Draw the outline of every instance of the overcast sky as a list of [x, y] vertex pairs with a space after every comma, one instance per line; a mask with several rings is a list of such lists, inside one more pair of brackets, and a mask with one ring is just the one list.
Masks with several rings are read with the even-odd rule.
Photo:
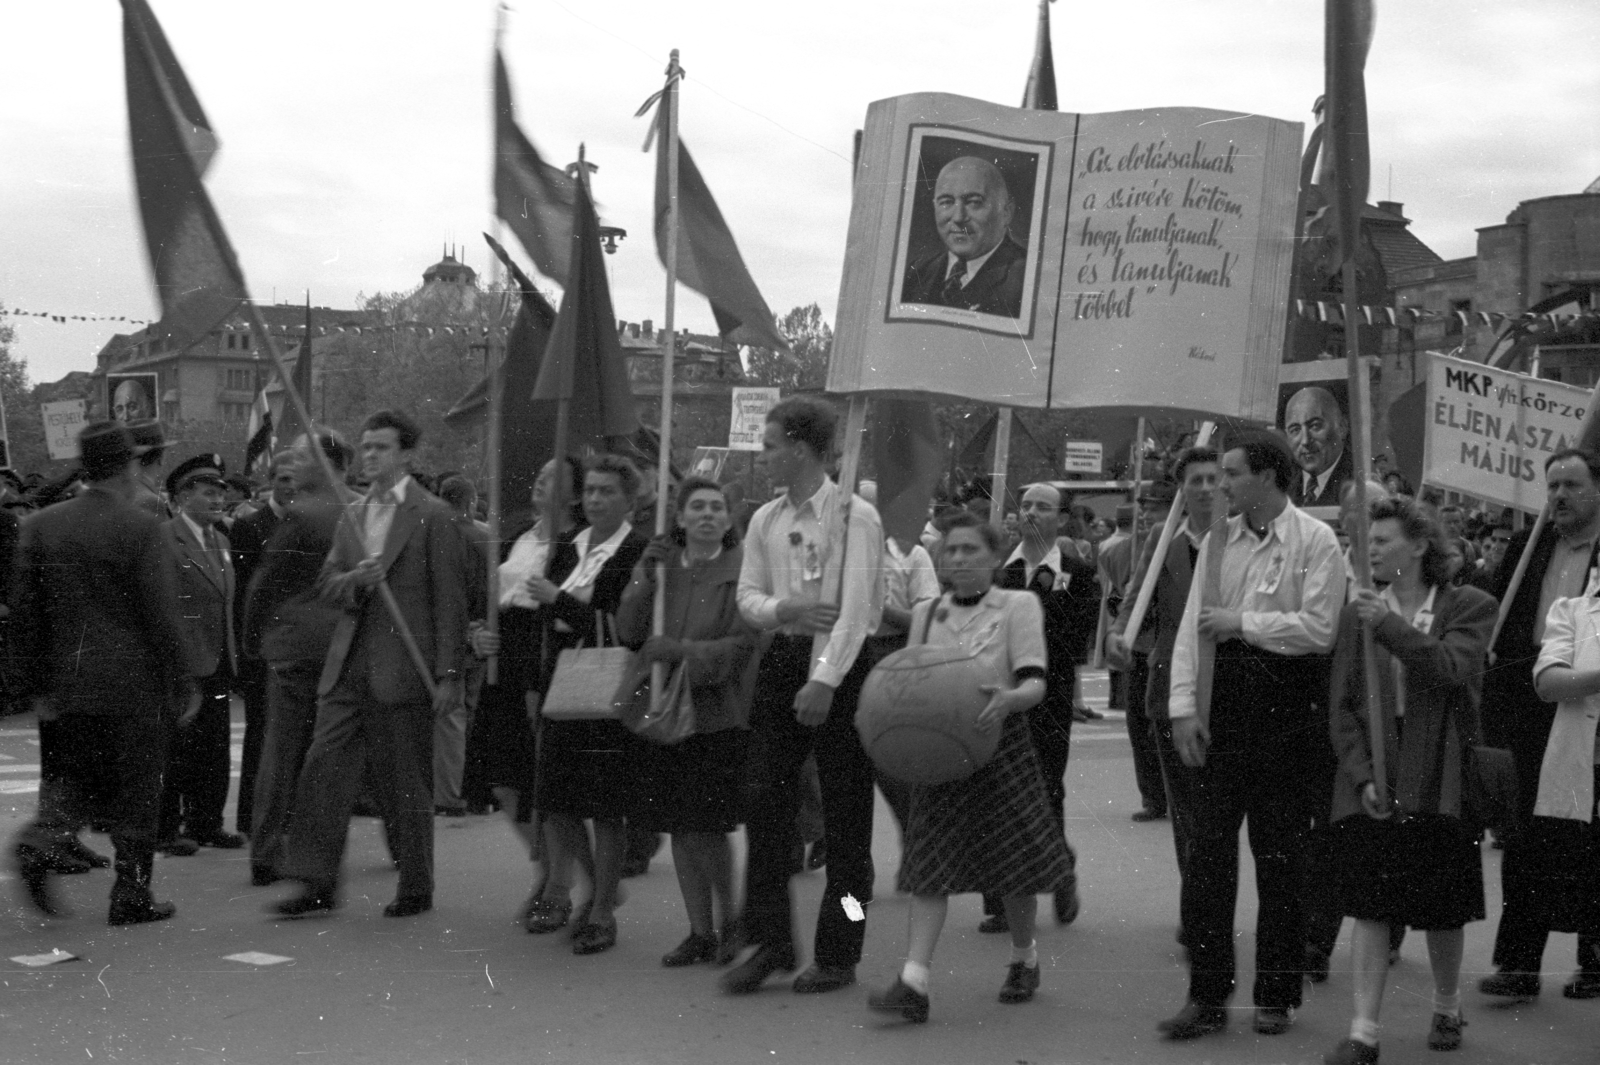
[[[816, 301], [833, 317], [847, 225], [850, 141], [872, 99], [935, 90], [1017, 105], [1032, 54], [1035, 0], [517, 0], [508, 16], [507, 55], [523, 128], [552, 162], [568, 163], [586, 141], [603, 218], [631, 233], [611, 262], [617, 316], [661, 321], [664, 277], [648, 235], [653, 171], [634, 109], [659, 86], [669, 49], [679, 47], [687, 71], [680, 126], [774, 312]], [[207, 181], [256, 298], [352, 307], [358, 293], [411, 289], [448, 240], [462, 245], [467, 264], [486, 272], [488, 254], [479, 234], [489, 223], [492, 2], [482, 0], [276, 0], [266, 3], [152, 0], [223, 145]], [[1580, 191], [1600, 174], [1600, 21], [1594, 0], [1381, 0], [1367, 80], [1372, 132], [1372, 198], [1401, 200], [1418, 236], [1447, 259], [1474, 253], [1476, 227], [1498, 223], [1523, 199]], [[131, 194], [118, 6], [114, 0], [0, 2], [0, 306], [65, 314], [153, 316], [155, 305]], [[1322, 0], [1061, 0], [1051, 8], [1061, 108], [1093, 112], [1176, 104], [1230, 109], [1306, 122], [1322, 83]], [[11, 319], [35, 381], [93, 367], [94, 352], [122, 325]], [[709, 307], [682, 289], [679, 323], [709, 332]]]

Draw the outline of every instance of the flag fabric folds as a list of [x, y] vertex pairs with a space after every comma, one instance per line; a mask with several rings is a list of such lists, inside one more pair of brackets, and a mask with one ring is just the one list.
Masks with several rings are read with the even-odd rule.
[[[788, 344], [776, 328], [774, 317], [751, 276], [727, 224], [682, 138], [678, 142], [678, 218], [677, 279], [709, 300], [721, 338], [736, 343], [787, 351]], [[656, 138], [655, 233], [659, 257], [665, 266], [667, 260], [669, 211], [667, 124], [678, 94], [668, 92], [661, 94], [656, 121], [662, 124]]]
[[187, 345], [217, 327], [247, 296], [239, 265], [201, 181], [218, 144], [208, 120], [146, 0], [123, 0], [125, 74], [134, 177], [149, 257], [162, 309], [162, 329], [181, 345]]
[[878, 509], [886, 535], [911, 543], [917, 543], [928, 518], [929, 501], [940, 478], [945, 446], [940, 437], [932, 405], [925, 400], [874, 397], [870, 438], [878, 485]]
[[585, 186], [578, 185], [575, 228], [572, 240], [572, 277], [564, 293], [532, 394], [535, 400], [570, 401], [568, 450], [575, 451], [586, 445], [603, 450], [610, 439], [633, 435], [639, 424], [614, 315], [598, 231], [599, 223]]
[[1361, 218], [1366, 202], [1370, 177], [1370, 158], [1364, 76], [1364, 68], [1373, 35], [1375, 16], [1372, 0], [1326, 0], [1325, 45], [1326, 109], [1323, 151], [1331, 166], [1332, 183], [1328, 193], [1337, 248], [1336, 263], [1343, 264], [1357, 254]]
[[1022, 108], [1056, 111], [1058, 106], [1052, 49], [1050, 35], [1049, 4], [1053, 0], [1040, 0], [1034, 59], [1026, 83], [1022, 104]]
[[253, 403], [247, 431], [248, 435], [244, 463], [244, 471], [247, 475], [253, 470], [262, 456], [271, 456], [274, 432], [272, 412], [264, 388], [259, 390]]
[[[312, 317], [309, 293], [306, 301], [304, 333], [292, 372], [290, 376], [295, 389], [310, 409], [312, 402]], [[296, 437], [309, 431], [309, 427], [303, 425], [293, 404], [284, 393], [279, 427], [274, 435], [277, 443], [285, 446], [291, 444]]]
[[495, 160], [493, 181], [496, 212], [516, 236], [541, 273], [565, 287], [569, 281], [577, 181], [562, 170], [543, 161], [537, 150], [516, 123], [507, 69], [498, 48], [495, 53]]

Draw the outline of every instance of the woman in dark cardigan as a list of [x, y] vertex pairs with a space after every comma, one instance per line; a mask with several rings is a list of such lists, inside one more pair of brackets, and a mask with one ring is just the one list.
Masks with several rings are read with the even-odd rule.
[[[679, 486], [675, 529], [669, 538], [653, 541], [636, 567], [618, 614], [618, 630], [625, 643], [640, 648], [640, 665], [657, 662], [685, 673], [682, 697], [690, 699], [694, 718], [694, 734], [673, 745], [645, 745], [645, 801], [639, 815], [647, 831], [671, 833], [673, 858], [691, 926], [690, 936], [662, 958], [667, 967], [733, 960], [733, 862], [729, 836], [740, 824], [739, 793], [744, 774], [749, 715], [758, 659], [759, 635], [740, 617], [737, 594], [742, 557], [723, 489], [715, 481], [693, 476]], [[652, 636], [657, 564], [665, 566], [665, 634]]]
[[[1361, 589], [1343, 612], [1335, 653], [1330, 720], [1332, 742], [1339, 760], [1332, 812], [1343, 911], [1357, 919], [1352, 944], [1356, 1012], [1349, 1037], [1324, 1058], [1334, 1065], [1354, 1065], [1378, 1061], [1378, 1018], [1388, 966], [1389, 930], [1394, 923], [1425, 930], [1435, 982], [1430, 1048], [1447, 1051], [1460, 1046], [1462, 1025], [1458, 987], [1466, 923], [1485, 916], [1478, 827], [1462, 816], [1463, 750], [1478, 739], [1481, 683], [1497, 605], [1485, 592], [1449, 585], [1440, 531], [1435, 520], [1410, 499], [1379, 502], [1373, 509], [1369, 547], [1374, 580], [1389, 583], [1383, 592]], [[1360, 623], [1372, 627], [1382, 705], [1386, 777], [1381, 795], [1373, 772]]]
[[[589, 847], [585, 820], [594, 822], [594, 889], [584, 914], [574, 922], [573, 949], [576, 954], [594, 954], [615, 946], [617, 930], [614, 913], [625, 845], [625, 820], [637, 807], [639, 740], [617, 720], [562, 721], [546, 719], [540, 725], [533, 806], [545, 815], [553, 868], [568, 869]], [[638, 471], [623, 457], [602, 454], [587, 462], [582, 506], [590, 526], [555, 543], [547, 576], [528, 579], [529, 592], [543, 607], [543, 632], [548, 668], [553, 669], [562, 649], [594, 645], [598, 628], [609, 632], [623, 592], [647, 542], [628, 522], [639, 483]], [[545, 905], [559, 909], [571, 903], [551, 902], [546, 891]]]

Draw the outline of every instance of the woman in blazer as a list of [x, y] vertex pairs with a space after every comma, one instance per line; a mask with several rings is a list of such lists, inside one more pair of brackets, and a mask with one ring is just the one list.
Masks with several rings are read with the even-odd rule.
[[[588, 849], [587, 819], [594, 823], [594, 889], [584, 912], [574, 919], [573, 949], [576, 954], [598, 953], [615, 946], [617, 929], [614, 914], [625, 845], [625, 820], [637, 807], [638, 740], [618, 720], [566, 721], [544, 719], [539, 735], [533, 807], [545, 815], [552, 868], [569, 869]], [[625, 457], [602, 454], [586, 462], [583, 505], [588, 527], [555, 542], [547, 577], [531, 576], [525, 584], [541, 608], [547, 671], [554, 668], [561, 650], [595, 644], [597, 632], [610, 628], [624, 589], [647, 542], [628, 522], [639, 483], [639, 473]], [[571, 902], [550, 900], [548, 888], [543, 901], [564, 921]]]
[[[690, 936], [661, 960], [668, 967], [733, 960], [733, 862], [729, 836], [741, 821], [739, 803], [759, 642], [758, 635], [740, 616], [736, 596], [742, 559], [724, 491], [714, 481], [694, 476], [683, 482], [677, 494], [676, 528], [668, 538], [652, 542], [636, 567], [618, 613], [618, 631], [625, 644], [640, 648], [640, 667], [659, 662], [685, 675], [667, 688], [692, 704], [695, 730], [689, 737], [673, 745], [647, 744], [643, 754], [645, 787], [640, 818], [646, 831], [671, 833], [673, 857], [691, 926]], [[665, 634], [651, 636], [658, 564], [665, 572]]]
[[[1402, 925], [1425, 930], [1435, 982], [1430, 1048], [1446, 1051], [1460, 1046], [1462, 1025], [1458, 985], [1466, 923], [1486, 916], [1477, 826], [1462, 816], [1462, 754], [1479, 736], [1478, 708], [1488, 643], [1496, 612], [1494, 599], [1474, 588], [1449, 586], [1441, 533], [1435, 520], [1410, 499], [1393, 499], [1373, 506], [1369, 547], [1374, 581], [1388, 583], [1383, 592], [1359, 588], [1343, 612], [1336, 646], [1330, 710], [1331, 737], [1339, 762], [1331, 816], [1342, 911], [1357, 919], [1352, 945], [1356, 1008], [1350, 1036], [1324, 1058], [1334, 1065], [1358, 1065], [1378, 1061], [1378, 1017], [1388, 966], [1390, 926]], [[1380, 783], [1374, 775], [1361, 636], [1363, 622], [1373, 630], [1384, 733], [1386, 779]]]

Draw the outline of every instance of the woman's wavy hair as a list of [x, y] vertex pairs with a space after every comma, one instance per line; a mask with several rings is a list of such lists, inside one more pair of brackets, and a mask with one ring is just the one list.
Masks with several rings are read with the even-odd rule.
[[1421, 561], [1421, 574], [1425, 583], [1439, 588], [1449, 584], [1448, 566], [1441, 525], [1428, 509], [1409, 497], [1392, 497], [1373, 504], [1370, 510], [1370, 521], [1393, 520], [1398, 521], [1403, 537], [1412, 542], [1425, 541], [1427, 546]]
[[[675, 515], [680, 516], [684, 514], [688, 503], [693, 494], [700, 491], [714, 491], [722, 495], [725, 504], [729, 503], [725, 488], [712, 479], [701, 476], [690, 476], [679, 484], [675, 497]], [[731, 550], [739, 545], [739, 536], [736, 522], [732, 521], [731, 505], [729, 505], [730, 525], [722, 537], [722, 549]], [[686, 533], [683, 527], [674, 519], [673, 527], [668, 534], [672, 542], [681, 547], [686, 546]]]

